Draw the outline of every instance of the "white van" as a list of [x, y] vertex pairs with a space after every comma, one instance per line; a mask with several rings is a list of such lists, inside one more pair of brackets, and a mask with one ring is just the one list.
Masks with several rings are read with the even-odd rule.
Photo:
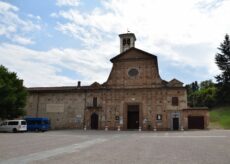
[[0, 131], [10, 132], [14, 132], [27, 131], [27, 124], [25, 120], [5, 120], [7, 121], [3, 121], [0, 125]]

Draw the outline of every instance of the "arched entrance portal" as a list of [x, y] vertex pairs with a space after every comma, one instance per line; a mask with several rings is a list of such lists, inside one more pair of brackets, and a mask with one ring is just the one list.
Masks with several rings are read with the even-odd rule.
[[94, 112], [91, 116], [91, 129], [98, 129], [98, 115], [95, 113]]

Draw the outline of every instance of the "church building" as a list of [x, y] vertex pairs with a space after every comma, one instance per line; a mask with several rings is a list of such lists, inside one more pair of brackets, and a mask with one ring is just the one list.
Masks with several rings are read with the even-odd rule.
[[110, 60], [113, 65], [107, 81], [102, 84], [95, 82], [88, 86], [82, 86], [80, 80], [76, 86], [56, 87], [44, 87], [28, 88], [29, 94], [26, 109], [28, 116], [39, 117], [47, 117], [51, 120], [51, 129], [65, 129], [69, 128], [76, 129], [90, 129], [127, 130], [131, 129], [152, 130], [169, 130], [204, 129], [208, 127], [209, 114], [207, 108], [190, 108], [187, 104], [187, 96], [186, 89], [181, 81], [174, 79], [167, 81], [161, 79], [159, 72], [157, 56], [136, 48], [135, 47], [136, 36], [132, 33], [119, 34], [120, 40], [120, 54], [114, 57]]

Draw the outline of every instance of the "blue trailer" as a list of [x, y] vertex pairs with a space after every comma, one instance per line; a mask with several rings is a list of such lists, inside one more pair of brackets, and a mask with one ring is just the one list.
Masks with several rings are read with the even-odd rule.
[[50, 120], [48, 118], [44, 117], [34, 118], [36, 117], [25, 117], [24, 119], [26, 120], [27, 124], [27, 131], [43, 131], [41, 132], [48, 131], [50, 128]]

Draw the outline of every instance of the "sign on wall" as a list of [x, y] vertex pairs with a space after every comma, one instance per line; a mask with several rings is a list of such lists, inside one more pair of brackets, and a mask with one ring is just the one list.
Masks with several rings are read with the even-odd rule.
[[64, 111], [64, 104], [46, 104], [46, 112], [49, 113], [63, 113]]
[[123, 123], [123, 118], [124, 117], [120, 116], [120, 121], [119, 119], [121, 126]]
[[82, 121], [82, 116], [80, 115], [76, 115], [76, 123], [79, 123], [79, 125]]

